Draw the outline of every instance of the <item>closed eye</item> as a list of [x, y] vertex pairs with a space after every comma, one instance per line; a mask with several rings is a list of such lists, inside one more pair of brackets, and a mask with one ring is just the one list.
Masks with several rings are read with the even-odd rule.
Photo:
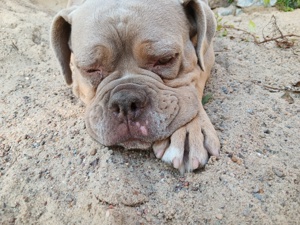
[[104, 72], [102, 68], [89, 68], [85, 69], [82, 69], [82, 75], [83, 75], [87, 78], [93, 79], [102, 80], [104, 76]]
[[171, 56], [163, 57], [159, 59], [154, 63], [154, 67], [163, 66], [171, 65], [176, 59], [177, 58], [179, 54], [177, 53]]
[[98, 75], [103, 73], [103, 68], [100, 66], [90, 66], [88, 67], [82, 67], [79, 69], [83, 72], [82, 73], [88, 76], [93, 75], [97, 75], [98, 73]]
[[102, 73], [102, 70], [100, 69], [87, 69], [86, 72], [89, 73], [94, 73], [99, 72], [97, 73]]
[[81, 73], [85, 79], [86, 79], [95, 87], [97, 87], [104, 78], [106, 73], [105, 72], [102, 68], [82, 68], [81, 71]]

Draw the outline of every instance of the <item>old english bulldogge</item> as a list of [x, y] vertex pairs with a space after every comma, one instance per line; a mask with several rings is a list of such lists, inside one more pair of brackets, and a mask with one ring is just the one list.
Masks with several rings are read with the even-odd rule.
[[210, 155], [219, 156], [220, 145], [217, 134], [204, 109], [201, 101], [205, 84], [208, 78], [214, 63], [214, 54], [212, 42], [216, 26], [214, 15], [205, 0], [70, 0], [66, 9], [59, 12], [54, 19], [51, 30], [51, 43], [59, 63], [67, 84], [72, 85], [74, 94], [80, 98], [87, 106], [86, 115], [86, 125], [88, 133], [97, 141], [106, 146], [122, 146], [126, 149], [148, 149], [152, 147], [157, 158], [171, 164], [182, 172], [191, 171], [204, 166], [207, 162]]

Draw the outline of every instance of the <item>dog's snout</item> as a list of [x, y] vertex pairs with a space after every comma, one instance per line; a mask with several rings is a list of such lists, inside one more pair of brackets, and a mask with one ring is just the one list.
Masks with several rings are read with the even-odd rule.
[[142, 113], [144, 109], [148, 102], [147, 97], [144, 91], [136, 90], [123, 89], [114, 93], [113, 94], [110, 99], [109, 104], [109, 109], [114, 115], [116, 117], [121, 120], [127, 119], [128, 120], [133, 120], [138, 118]]

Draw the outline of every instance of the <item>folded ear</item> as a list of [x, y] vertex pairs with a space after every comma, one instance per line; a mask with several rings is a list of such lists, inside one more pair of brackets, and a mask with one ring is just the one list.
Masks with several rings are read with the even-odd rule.
[[51, 45], [59, 62], [61, 69], [61, 71], [65, 78], [66, 83], [70, 85], [71, 83], [72, 85], [72, 72], [70, 66], [70, 62], [71, 50], [69, 45], [69, 41], [71, 32], [71, 13], [78, 7], [71, 7], [60, 11], [55, 17], [52, 24], [51, 29]]
[[201, 70], [203, 71], [205, 70], [204, 59], [204, 55], [209, 47], [211, 43], [215, 33], [216, 27], [216, 21], [214, 15], [212, 11], [205, 0], [181, 0], [186, 12], [186, 13], [191, 25], [191, 30], [190, 35], [192, 39], [196, 34], [196, 50]]

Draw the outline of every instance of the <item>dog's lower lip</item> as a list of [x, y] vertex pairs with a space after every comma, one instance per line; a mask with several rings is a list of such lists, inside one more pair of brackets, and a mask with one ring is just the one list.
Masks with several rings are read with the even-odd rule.
[[126, 144], [139, 143], [148, 143], [148, 142], [135, 138], [131, 138], [127, 140], [122, 142], [122, 144]]
[[144, 149], [145, 148], [149, 148], [152, 144], [153, 143], [149, 142], [139, 139], [135, 138], [131, 138], [126, 140], [118, 144], [126, 148], [131, 149], [140, 148]]

